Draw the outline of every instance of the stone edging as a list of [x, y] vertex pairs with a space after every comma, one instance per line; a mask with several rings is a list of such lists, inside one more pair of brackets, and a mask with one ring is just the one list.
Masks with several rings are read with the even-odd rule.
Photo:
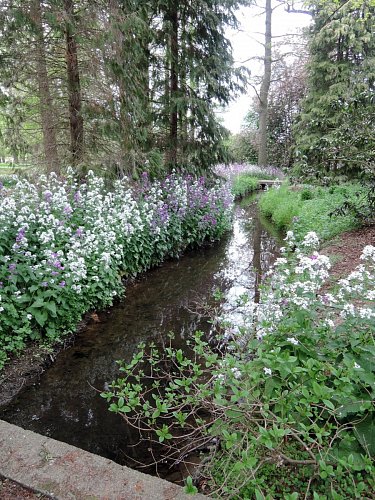
[[55, 499], [68, 500], [178, 500], [196, 500], [209, 498], [202, 495], [187, 495], [181, 487], [176, 485], [117, 464], [112, 461], [67, 444], [21, 428], [0, 420], [0, 475], [10, 479], [37, 492], [46, 494]]

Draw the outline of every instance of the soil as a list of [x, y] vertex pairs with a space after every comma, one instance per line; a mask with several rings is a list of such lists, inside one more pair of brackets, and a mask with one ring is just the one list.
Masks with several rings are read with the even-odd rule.
[[321, 253], [330, 257], [333, 264], [331, 270], [331, 277], [334, 281], [348, 276], [361, 262], [360, 257], [364, 247], [367, 245], [375, 245], [375, 225], [372, 225], [356, 230], [344, 233], [340, 235], [335, 239], [325, 244], [322, 249]]
[[[19, 358], [11, 359], [0, 374], [0, 408], [9, 403], [22, 388], [33, 383], [54, 360], [58, 353], [73, 342], [74, 335], [61, 344], [57, 345], [50, 350], [36, 346], [29, 346]], [[351, 272], [361, 263], [360, 256], [365, 245], [375, 245], [375, 225], [344, 233], [324, 245], [322, 249], [322, 253], [332, 258], [334, 263], [331, 269], [331, 277], [335, 281], [346, 276]], [[25, 500], [47, 499], [47, 496], [37, 494], [9, 480], [0, 478], [0, 500]], [[85, 327], [89, 321], [100, 321], [96, 313], [88, 314], [79, 326], [78, 331]]]
[[1, 500], [46, 500], [51, 497], [40, 494], [34, 492], [22, 486], [15, 482], [0, 477], [0, 496]]

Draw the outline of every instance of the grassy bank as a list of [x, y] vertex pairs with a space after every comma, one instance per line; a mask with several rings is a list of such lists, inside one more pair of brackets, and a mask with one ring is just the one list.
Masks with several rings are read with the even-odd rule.
[[339, 209], [349, 203], [360, 210], [365, 201], [367, 194], [366, 190], [360, 184], [346, 184], [338, 186], [324, 187], [308, 186], [297, 188], [285, 184], [279, 188], [272, 188], [261, 197], [260, 204], [261, 213], [266, 217], [280, 230], [293, 230], [297, 239], [300, 240], [309, 232], [314, 230], [322, 241], [328, 240], [341, 233], [355, 228], [360, 225], [360, 221], [354, 211], [346, 212]]
[[259, 185], [259, 179], [250, 174], [245, 173], [240, 175], [233, 179], [231, 189], [232, 193], [236, 199], [242, 198], [252, 193], [258, 189]]
[[233, 164], [229, 165], [218, 165], [215, 170], [215, 173], [220, 176], [225, 178], [230, 184], [232, 193], [236, 199], [242, 198], [256, 191], [259, 186], [259, 180], [266, 180], [281, 179], [284, 177], [282, 172], [279, 169], [271, 167], [258, 167], [257, 165], [241, 164]]

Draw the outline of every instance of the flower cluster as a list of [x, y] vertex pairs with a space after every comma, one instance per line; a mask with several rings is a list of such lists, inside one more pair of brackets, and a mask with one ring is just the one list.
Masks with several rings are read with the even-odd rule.
[[228, 180], [233, 181], [233, 179], [243, 174], [249, 174], [259, 178], [263, 176], [264, 177], [276, 178], [283, 179], [284, 175], [282, 171], [276, 167], [259, 167], [258, 165], [244, 164], [235, 163], [230, 165], [220, 164], [215, 167], [215, 173], [220, 176], [225, 178]]
[[231, 221], [232, 198], [229, 191], [218, 182], [210, 186], [205, 179], [181, 178], [174, 174], [160, 182], [150, 183], [146, 173], [137, 189], [131, 188], [127, 179], [117, 181], [111, 189], [107, 189], [103, 180], [90, 172], [84, 182], [78, 183], [70, 170], [65, 180], [59, 179], [56, 175], [42, 176], [37, 184], [14, 176], [12, 189], [0, 188], [0, 279], [1, 301], [0, 334], [0, 367], [6, 356], [6, 352], [22, 348], [25, 340], [46, 335], [53, 339], [73, 329], [83, 313], [91, 308], [109, 306], [123, 291], [122, 277], [134, 275], [160, 262], [168, 256], [177, 256], [188, 246], [219, 238], [229, 228]]
[[283, 257], [277, 259], [273, 268], [269, 273], [270, 285], [263, 297], [257, 311], [258, 327], [257, 336], [260, 340], [265, 334], [273, 332], [283, 316], [283, 310], [287, 307], [292, 307], [304, 310], [308, 310], [315, 301], [318, 291], [329, 276], [330, 262], [328, 257], [320, 254], [316, 251], [319, 245], [319, 241], [315, 233], [308, 233], [299, 247], [295, 247], [295, 240], [293, 232], [288, 231], [285, 241], [287, 246], [283, 250], [283, 254], [293, 249], [293, 257], [294, 267], [290, 267], [290, 259]]

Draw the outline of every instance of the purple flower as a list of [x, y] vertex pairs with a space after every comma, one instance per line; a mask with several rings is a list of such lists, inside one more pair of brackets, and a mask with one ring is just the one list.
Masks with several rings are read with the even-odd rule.
[[48, 282], [44, 281], [41, 283], [41, 286], [46, 287], [48, 286]]
[[15, 271], [16, 267], [16, 264], [12, 263], [13, 264], [9, 264], [8, 269], [11, 273], [12, 272]]
[[21, 228], [23, 229], [20, 229], [16, 237], [16, 242], [19, 243], [22, 241], [25, 236], [25, 228]]
[[56, 268], [63, 270], [64, 268], [59, 260], [56, 260], [52, 262], [52, 265]]
[[66, 286], [66, 282], [65, 281], [61, 281], [59, 284], [60, 287], [65, 287]]

